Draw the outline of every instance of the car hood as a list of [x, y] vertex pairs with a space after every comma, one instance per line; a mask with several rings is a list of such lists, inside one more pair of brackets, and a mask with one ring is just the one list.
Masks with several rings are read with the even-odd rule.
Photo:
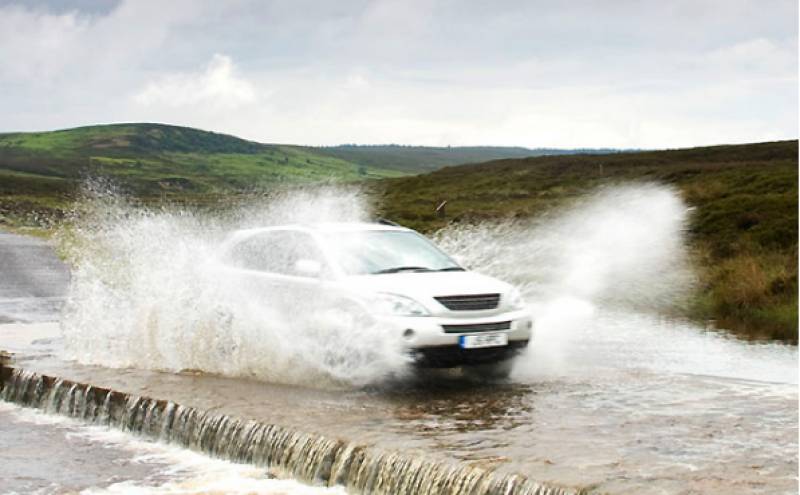
[[462, 272], [407, 272], [391, 274], [364, 275], [347, 277], [343, 282], [352, 289], [361, 292], [381, 292], [402, 295], [418, 300], [440, 296], [463, 295], [495, 293], [505, 294], [512, 289], [510, 285], [494, 278], [474, 272], [464, 271]]

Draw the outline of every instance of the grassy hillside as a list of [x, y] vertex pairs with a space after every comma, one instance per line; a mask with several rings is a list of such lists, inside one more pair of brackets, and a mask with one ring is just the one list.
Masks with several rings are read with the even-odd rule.
[[[798, 145], [797, 141], [780, 142], [667, 151], [586, 156], [562, 156], [501, 160], [481, 164], [446, 168], [426, 175], [387, 180], [383, 197], [383, 214], [401, 223], [426, 231], [435, 230], [446, 222], [485, 218], [534, 215], [570, 200], [598, 186], [633, 180], [648, 180], [674, 185], [682, 192], [686, 202], [696, 208], [691, 219], [690, 239], [697, 264], [701, 269], [701, 287], [691, 310], [697, 318], [718, 320], [718, 325], [747, 336], [773, 338], [797, 342]], [[443, 199], [448, 200], [448, 218], [444, 220], [434, 216], [434, 204]]]
[[375, 167], [365, 167], [337, 158], [317, 153], [301, 147], [255, 143], [231, 136], [182, 127], [154, 124], [120, 124], [87, 127], [49, 132], [0, 134], [0, 174], [20, 173], [71, 180], [86, 176], [108, 176], [136, 191], [149, 192], [174, 189], [199, 191], [251, 187], [278, 182], [329, 179], [353, 180], [365, 177], [383, 177], [400, 175], [396, 172]]
[[145, 193], [176, 189], [200, 192], [255, 187], [282, 182], [297, 182], [319, 180], [357, 180], [367, 178], [393, 177], [431, 171], [445, 166], [506, 158], [565, 153], [580, 153], [588, 150], [567, 150], [488, 147], [467, 147], [445, 148], [388, 145], [366, 146], [308, 147], [258, 143], [227, 135], [190, 128], [160, 124], [132, 123], [92, 126], [48, 132], [0, 134], [0, 173], [22, 173], [54, 178], [70, 179], [101, 175], [111, 177], [135, 191]]
[[305, 148], [308, 150], [362, 165], [372, 167], [393, 170], [409, 174], [430, 172], [448, 166], [484, 162], [497, 159], [520, 158], [538, 156], [572, 154], [588, 154], [613, 153], [619, 151], [608, 149], [579, 149], [573, 150], [540, 148], [532, 149], [520, 147], [435, 147], [388, 145], [342, 145], [331, 147]]
[[[524, 156], [533, 151], [522, 148], [439, 148], [384, 146], [349, 146], [322, 148], [257, 143], [232, 136], [183, 127], [159, 124], [131, 123], [92, 126], [48, 132], [0, 134], [0, 225], [40, 225], [47, 219], [58, 218], [81, 184], [88, 177], [106, 177], [126, 192], [141, 197], [205, 203], [232, 191], [261, 190], [278, 184], [323, 181], [352, 181], [402, 176], [461, 161], [484, 160], [497, 156]], [[559, 150], [539, 150], [550, 154]]]
[[265, 188], [284, 183], [324, 181], [350, 181], [401, 175], [397, 171], [357, 164], [295, 146], [262, 144], [227, 135], [183, 127], [157, 124], [119, 124], [84, 127], [50, 132], [0, 134], [0, 225], [40, 225], [44, 222], [59, 218], [86, 178], [105, 177], [125, 191], [139, 197], [163, 198], [180, 200], [190, 196], [194, 202], [203, 202], [215, 196], [229, 192]]

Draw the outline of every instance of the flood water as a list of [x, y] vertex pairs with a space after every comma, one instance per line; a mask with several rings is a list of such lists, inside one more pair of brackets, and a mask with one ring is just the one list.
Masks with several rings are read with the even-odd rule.
[[305, 494], [309, 495], [342, 494], [342, 490], [306, 486], [290, 480], [272, 479], [265, 470], [213, 459], [185, 450], [151, 442], [140, 441], [124, 433], [100, 427], [84, 425], [76, 421], [0, 402], [0, 462], [3, 482], [0, 491], [5, 494], [152, 494], [259, 493], [269, 495]]
[[[59, 339], [40, 338], [30, 348], [30, 360], [20, 356], [23, 367], [149, 397], [166, 398], [184, 405], [285, 426], [383, 448], [460, 460], [475, 465], [525, 474], [536, 480], [591, 488], [613, 493], [755, 493], [795, 493], [797, 488], [797, 397], [795, 348], [772, 344], [748, 344], [672, 323], [639, 319], [627, 323], [638, 327], [636, 331], [665, 340], [650, 347], [624, 343], [611, 326], [575, 335], [568, 348], [576, 350], [560, 373], [539, 373], [534, 366], [520, 367], [508, 383], [480, 383], [445, 374], [380, 383], [368, 387], [332, 390], [283, 385], [195, 373], [175, 373], [82, 366], [47, 356], [59, 346]], [[602, 342], [583, 355], [581, 342], [596, 330], [602, 330]], [[663, 361], [654, 360], [656, 354], [667, 356]]]

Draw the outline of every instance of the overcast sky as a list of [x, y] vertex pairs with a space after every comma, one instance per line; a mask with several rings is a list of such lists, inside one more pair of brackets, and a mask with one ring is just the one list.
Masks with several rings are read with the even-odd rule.
[[518, 145], [532, 147], [622, 147], [657, 148], [798, 138], [798, 0], [548, 1], [474, 1], [354, 0], [318, 1], [61, 0], [19, 2], [0, 0], [0, 131], [45, 130], [98, 123], [142, 121], [170, 123], [229, 133], [257, 141], [306, 144], [387, 143], [438, 145]]

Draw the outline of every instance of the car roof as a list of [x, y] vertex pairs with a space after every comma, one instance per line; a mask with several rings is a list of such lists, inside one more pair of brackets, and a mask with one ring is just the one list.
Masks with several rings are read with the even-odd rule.
[[303, 223], [280, 225], [275, 225], [267, 227], [260, 227], [240, 230], [233, 233], [237, 236], [247, 236], [263, 232], [280, 230], [314, 231], [323, 233], [328, 232], [352, 232], [375, 231], [409, 231], [410, 229], [400, 226], [381, 223], [359, 222], [321, 222], [317, 223]]

